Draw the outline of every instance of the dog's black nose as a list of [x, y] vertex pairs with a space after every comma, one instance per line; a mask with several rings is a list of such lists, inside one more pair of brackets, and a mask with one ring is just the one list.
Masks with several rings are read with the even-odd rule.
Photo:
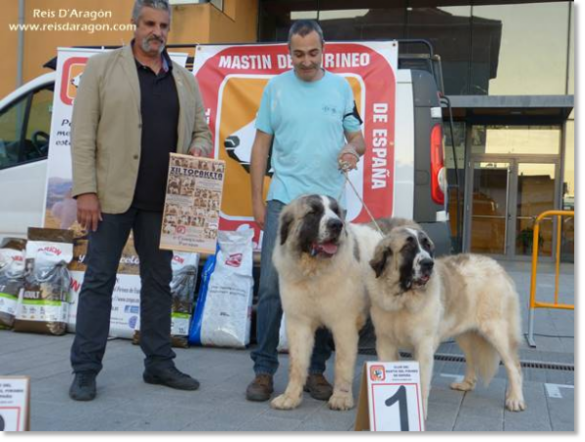
[[327, 227], [330, 232], [335, 234], [339, 234], [341, 231], [343, 226], [343, 222], [341, 220], [337, 219], [334, 218], [327, 221]]
[[426, 258], [426, 259], [421, 260], [420, 265], [422, 271], [427, 272], [431, 272], [434, 266], [434, 261], [431, 259]]

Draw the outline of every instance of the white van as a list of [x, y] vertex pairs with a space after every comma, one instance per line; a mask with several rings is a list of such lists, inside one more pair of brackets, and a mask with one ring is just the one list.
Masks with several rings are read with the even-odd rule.
[[28, 227], [41, 227], [42, 223], [45, 194], [46, 178], [53, 99], [53, 94], [56, 74], [52, 72], [38, 77], [14, 91], [0, 101], [0, 239], [7, 236], [26, 237]]
[[[438, 254], [450, 253], [452, 249], [447, 211], [446, 184], [446, 172], [443, 165], [443, 148], [442, 115], [437, 83], [434, 75], [417, 62], [401, 55], [397, 75], [396, 158], [400, 160], [401, 172], [395, 178], [395, 189], [400, 189], [399, 196], [402, 207], [396, 215], [410, 217], [421, 224], [429, 233], [436, 245]], [[52, 102], [56, 74], [52, 72], [41, 76], [19, 88], [0, 101], [0, 238], [10, 236], [25, 237], [29, 226], [41, 227], [43, 217]], [[235, 145], [227, 146], [228, 153], [233, 153]], [[170, 44], [170, 48], [185, 48], [184, 44], [176, 47]], [[247, 166], [245, 159], [241, 159], [243, 168]], [[230, 143], [237, 141], [230, 137]]]

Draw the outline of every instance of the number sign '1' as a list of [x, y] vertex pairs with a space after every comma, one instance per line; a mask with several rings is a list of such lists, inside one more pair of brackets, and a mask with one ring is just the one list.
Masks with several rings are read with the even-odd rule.
[[363, 365], [362, 378], [355, 428], [356, 431], [368, 430], [375, 431], [424, 431], [424, 415], [420, 382], [420, 373], [418, 361], [400, 361], [398, 362], [368, 362]]

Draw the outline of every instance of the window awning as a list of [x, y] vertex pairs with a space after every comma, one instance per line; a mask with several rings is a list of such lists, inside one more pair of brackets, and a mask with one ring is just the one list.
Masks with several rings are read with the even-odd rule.
[[[449, 96], [454, 119], [468, 121], [481, 124], [560, 124], [568, 119], [574, 107], [574, 95], [558, 95], [536, 96]], [[449, 118], [448, 108], [443, 108], [443, 118]]]

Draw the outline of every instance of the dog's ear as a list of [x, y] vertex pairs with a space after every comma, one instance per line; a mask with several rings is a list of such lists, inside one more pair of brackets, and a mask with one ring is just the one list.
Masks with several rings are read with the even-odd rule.
[[284, 213], [280, 219], [280, 245], [284, 245], [288, 238], [290, 231], [291, 226], [294, 220], [293, 214], [288, 213]]
[[379, 278], [383, 272], [386, 266], [388, 258], [392, 256], [392, 250], [388, 247], [377, 247], [376, 252], [375, 250], [374, 256], [370, 261], [370, 265], [376, 274], [376, 278]]

